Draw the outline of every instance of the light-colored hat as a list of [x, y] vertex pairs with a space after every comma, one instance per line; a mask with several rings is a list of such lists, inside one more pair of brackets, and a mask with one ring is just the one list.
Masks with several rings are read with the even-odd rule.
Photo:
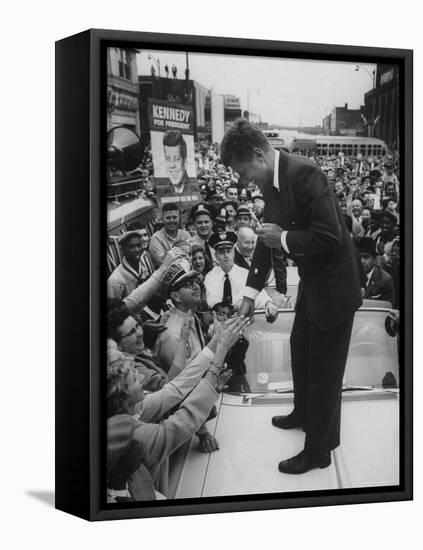
[[121, 235], [118, 241], [121, 246], [125, 244], [129, 239], [135, 237], [140, 238], [140, 235], [138, 231], [134, 230], [130, 231], [128, 231]]
[[198, 276], [198, 272], [192, 269], [190, 262], [186, 259], [182, 258], [180, 261], [173, 264], [169, 267], [164, 277], [162, 284], [162, 294], [165, 298], [169, 297], [171, 292], [178, 287], [184, 282]]

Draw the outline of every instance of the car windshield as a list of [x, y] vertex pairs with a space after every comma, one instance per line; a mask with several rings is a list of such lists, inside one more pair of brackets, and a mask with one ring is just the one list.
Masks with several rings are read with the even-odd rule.
[[[247, 330], [245, 336], [249, 343], [245, 359], [245, 374], [236, 374], [231, 378], [227, 391], [231, 393], [251, 393], [292, 392], [293, 386], [291, 368], [290, 335], [295, 313], [292, 309], [280, 310], [278, 318], [273, 324], [267, 323], [263, 312], [256, 312], [254, 324]], [[391, 309], [373, 307], [360, 309], [355, 316], [349, 352], [343, 383], [344, 389], [366, 389], [399, 386], [397, 338], [388, 335], [385, 326], [385, 321]]]

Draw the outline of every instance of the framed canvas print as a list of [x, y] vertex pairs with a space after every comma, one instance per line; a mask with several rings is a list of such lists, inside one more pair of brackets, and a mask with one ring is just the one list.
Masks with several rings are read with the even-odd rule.
[[56, 43], [56, 291], [56, 508], [90, 520], [97, 520], [403, 500], [412, 499], [412, 51], [405, 50], [97, 30], [89, 30]]

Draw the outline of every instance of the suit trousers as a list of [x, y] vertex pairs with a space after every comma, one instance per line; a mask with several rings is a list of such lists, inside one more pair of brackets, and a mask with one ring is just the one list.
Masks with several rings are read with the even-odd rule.
[[323, 331], [314, 323], [309, 320], [306, 309], [306, 299], [303, 293], [298, 304], [290, 339], [294, 390], [294, 412], [302, 421], [306, 434], [304, 447], [306, 452], [312, 455], [319, 455], [330, 451], [338, 446], [340, 442], [340, 423], [341, 415], [342, 383], [349, 347], [354, 317], [354, 312], [340, 325], [334, 329], [327, 331]]

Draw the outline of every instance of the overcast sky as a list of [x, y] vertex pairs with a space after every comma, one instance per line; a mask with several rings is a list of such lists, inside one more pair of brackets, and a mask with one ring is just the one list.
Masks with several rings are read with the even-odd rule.
[[[356, 63], [294, 60], [244, 56], [233, 56], [189, 53], [190, 78], [220, 94], [232, 94], [241, 98], [241, 109], [247, 109], [248, 94], [250, 111], [261, 116], [263, 121], [283, 125], [321, 125], [323, 117], [335, 106], [343, 106], [346, 102], [351, 109], [357, 108], [364, 103], [364, 93], [372, 88], [371, 74], [376, 65], [360, 65], [360, 69], [355, 71]], [[186, 65], [185, 53], [158, 51], [142, 51], [137, 57], [138, 74], [149, 75], [154, 60], [147, 59], [150, 52], [160, 63], [160, 75], [165, 76], [164, 68], [167, 62], [170, 70], [174, 63], [178, 69], [177, 78], [184, 78]]]

